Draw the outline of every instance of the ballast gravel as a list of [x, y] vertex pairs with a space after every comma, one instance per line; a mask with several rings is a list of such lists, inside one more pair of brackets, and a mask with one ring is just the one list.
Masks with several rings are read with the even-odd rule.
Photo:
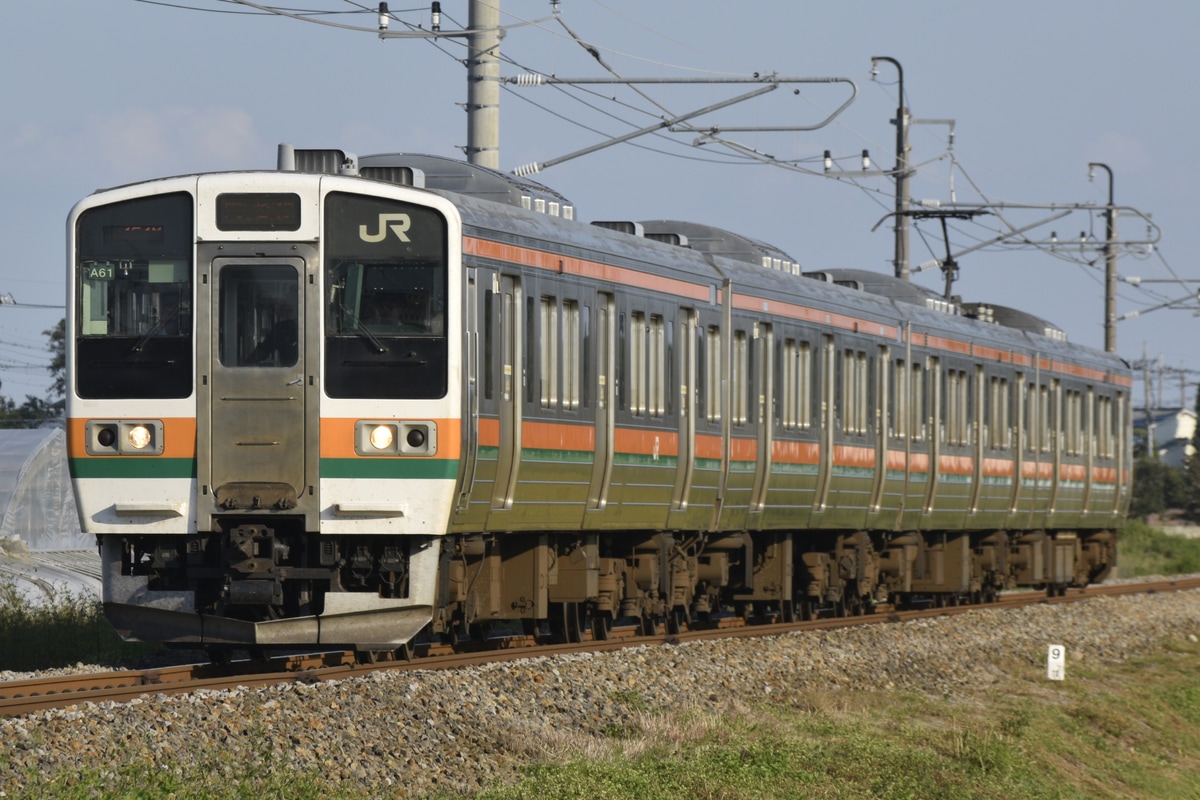
[[1166, 641], [1200, 637], [1200, 590], [971, 613], [900, 624], [880, 624], [832, 631], [638, 648], [610, 653], [519, 660], [462, 670], [383, 673], [345, 681], [205, 692], [180, 697], [152, 696], [124, 704], [86, 704], [0, 721], [0, 797], [25, 796], [31, 776], [66, 778], [82, 769], [115, 770], [117, 765], [142, 762], [188, 776], [216, 777], [235, 783], [255, 776], [316, 774], [359, 790], [364, 797], [421, 797], [433, 792], [470, 792], [519, 778], [519, 769], [551, 751], [555, 742], [602, 739], [629, 728], [641, 715], [675, 707], [714, 713], [764, 703], [786, 705], [815, 690], [909, 690], [950, 697], [1017, 677], [1045, 679], [1048, 645], [1063, 645], [1067, 655], [1066, 677], [1079, 662], [1117, 661], [1155, 651]]

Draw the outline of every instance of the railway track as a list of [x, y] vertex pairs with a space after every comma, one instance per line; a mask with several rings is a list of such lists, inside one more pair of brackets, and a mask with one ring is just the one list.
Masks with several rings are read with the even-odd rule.
[[83, 703], [126, 702], [143, 696], [271, 685], [293, 682], [315, 683], [364, 675], [380, 670], [451, 669], [513, 659], [616, 650], [635, 646], [673, 644], [706, 639], [778, 635], [792, 632], [833, 629], [857, 625], [902, 622], [987, 609], [1011, 609], [1040, 603], [1061, 604], [1106, 597], [1200, 589], [1200, 577], [1071, 589], [1061, 596], [1048, 597], [1044, 592], [1017, 592], [1004, 594], [994, 603], [957, 605], [915, 610], [897, 610], [882, 605], [864, 616], [823, 618], [792, 623], [741, 624], [742, 620], [718, 620], [710, 625], [675, 633], [636, 636], [633, 629], [613, 629], [611, 639], [570, 644], [539, 644], [531, 637], [512, 637], [495, 641], [492, 646], [457, 652], [448, 647], [418, 646], [410, 658], [360, 664], [352, 651], [342, 651], [274, 657], [270, 659], [234, 661], [228, 664], [192, 664], [150, 669], [89, 673], [0, 682], [0, 716], [19, 716], [41, 710], [67, 707]]

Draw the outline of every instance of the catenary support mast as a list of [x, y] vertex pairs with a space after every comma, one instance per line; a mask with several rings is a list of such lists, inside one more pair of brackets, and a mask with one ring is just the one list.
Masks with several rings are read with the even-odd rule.
[[500, 0], [471, 0], [469, 14], [468, 61], [468, 91], [467, 104], [468, 124], [466, 153], [469, 163], [499, 170], [500, 122], [500, 75], [499, 54], [501, 38], [500, 15]]

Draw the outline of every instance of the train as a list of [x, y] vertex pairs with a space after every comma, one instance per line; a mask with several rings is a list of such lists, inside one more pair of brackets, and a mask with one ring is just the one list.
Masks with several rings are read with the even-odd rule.
[[941, 295], [887, 275], [849, 268], [811, 271], [771, 244], [713, 226], [667, 219], [580, 221], [567, 198], [539, 183], [445, 157], [399, 153], [369, 156], [280, 145], [275, 169], [181, 175], [97, 191], [74, 205], [67, 222], [67, 424], [69, 469], [84, 531], [98, 537], [105, 613], [122, 638], [225, 653], [329, 646], [373, 654], [404, 652], [418, 642], [498, 644], [516, 637], [567, 641], [602, 640], [627, 627], [643, 633], [989, 601], [1017, 585], [1059, 594], [1110, 575], [1132, 486], [1131, 372], [1117, 355], [1072, 344], [1055, 325], [1011, 307]]

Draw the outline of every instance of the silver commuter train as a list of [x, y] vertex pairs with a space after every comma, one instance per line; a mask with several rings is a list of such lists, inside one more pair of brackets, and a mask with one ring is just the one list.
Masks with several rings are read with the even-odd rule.
[[97, 535], [103, 559], [105, 613], [125, 638], [224, 648], [350, 646], [363, 651], [394, 650], [419, 636], [455, 642], [520, 633], [575, 639], [607, 636], [615, 623], [679, 629], [729, 615], [750, 619], [862, 613], [883, 604], [978, 602], [1019, 583], [1057, 591], [1104, 577], [1115, 563], [1115, 539], [1130, 493], [1130, 373], [1120, 358], [1068, 344], [1051, 326], [1010, 309], [945, 300], [888, 277], [842, 269], [806, 276], [781, 250], [714, 228], [677, 222], [579, 224], [565, 200], [544, 187], [446, 159], [392, 154], [353, 159], [342, 152], [281, 150], [280, 170], [180, 176], [98, 192], [75, 206], [68, 223], [68, 457], [84, 530]]

